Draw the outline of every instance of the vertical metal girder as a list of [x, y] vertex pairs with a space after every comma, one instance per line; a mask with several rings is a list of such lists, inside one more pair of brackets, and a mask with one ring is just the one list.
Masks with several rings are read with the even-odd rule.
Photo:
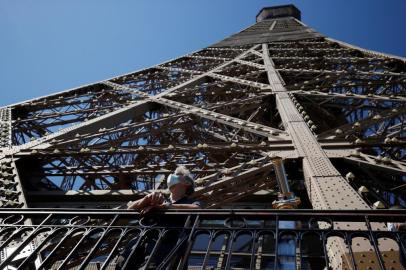
[[277, 209], [292, 209], [297, 207], [300, 203], [300, 199], [294, 196], [294, 195], [290, 190], [289, 185], [286, 174], [283, 164], [283, 161], [281, 157], [277, 157], [273, 159], [273, 163], [277, 181], [280, 189], [280, 191], [278, 195], [278, 200], [274, 201], [273, 203], [273, 207]]
[[1, 152], [1, 148], [7, 148], [11, 146], [11, 109], [10, 107], [0, 108], [0, 150]]
[[4, 158], [0, 160], [0, 208], [5, 208], [9, 207], [15, 208], [22, 207], [26, 207], [27, 205], [25, 197], [23, 188], [22, 188], [17, 168], [15, 164], [14, 159]]
[[[306, 187], [309, 197], [314, 209], [369, 209], [369, 207], [361, 197], [341, 175], [328, 158], [310, 129], [290, 98], [281, 78], [270, 57], [267, 44], [263, 44], [262, 49], [265, 66], [272, 91], [274, 92], [279, 113], [286, 131], [291, 135], [292, 142], [296, 149], [299, 156], [303, 157], [303, 169]], [[325, 245], [327, 249], [331, 263], [331, 267], [335, 269], [344, 269], [346, 265], [352, 267], [358, 264], [355, 258], [361, 254], [371, 257], [375, 257], [375, 254], [370, 250], [370, 242], [365, 238], [360, 238], [347, 244], [352, 247], [353, 256], [349, 256], [346, 245], [337, 237], [330, 237]], [[395, 246], [389, 241], [384, 241], [379, 246], [380, 252], [390, 254], [386, 259], [393, 256], [399, 256], [399, 248]], [[349, 223], [337, 222], [333, 225], [338, 229], [353, 230], [366, 227], [365, 223]], [[382, 258], [378, 258], [375, 263], [377, 269], [382, 262]], [[384, 230], [387, 228], [382, 224], [373, 224]], [[321, 229], [324, 225], [320, 224]]]
[[[291, 136], [293, 144], [298, 152], [299, 156], [303, 157], [303, 168], [308, 177], [313, 179], [326, 177], [332, 182], [338, 182], [341, 189], [349, 191], [354, 203], [346, 204], [335, 204], [330, 206], [324, 205], [312, 205], [316, 208], [323, 209], [368, 209], [368, 206], [358, 194], [341, 175], [332, 164], [315, 137], [307, 125], [305, 121], [294, 105], [281, 81], [272, 61], [269, 56], [267, 43], [263, 47], [264, 60], [272, 90], [275, 94], [278, 110], [285, 128]], [[312, 198], [312, 192], [310, 192], [309, 197]], [[309, 179], [305, 179], [308, 184]], [[327, 204], [328, 198], [325, 198]]]
[[288, 184], [285, 170], [283, 164], [282, 158], [274, 158], [273, 161], [275, 171], [278, 184], [282, 193], [289, 193], [290, 191], [289, 185]]

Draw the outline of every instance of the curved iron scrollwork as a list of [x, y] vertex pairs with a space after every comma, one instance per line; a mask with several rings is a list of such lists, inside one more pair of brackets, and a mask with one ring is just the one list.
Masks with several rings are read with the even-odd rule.
[[[196, 269], [329, 269], [338, 262], [326, 243], [334, 240], [338, 247], [345, 249], [340, 251], [341, 267], [354, 265], [358, 268], [374, 263], [389, 270], [392, 262], [404, 264], [406, 252], [406, 232], [384, 230], [389, 224], [401, 224], [406, 222], [406, 215], [403, 210], [383, 211], [352, 211], [272, 210], [232, 210], [170, 211], [153, 213], [143, 217], [133, 211], [95, 210], [54, 210], [15, 209], [0, 211], [0, 242], [1, 260], [0, 269], [116, 269], [121, 257], [122, 269], [134, 269], [143, 267], [147, 269], [185, 269], [185, 267]], [[387, 251], [382, 243], [392, 241], [392, 249]], [[356, 224], [359, 228], [354, 230], [348, 224]], [[363, 248], [357, 245], [364, 242]]]

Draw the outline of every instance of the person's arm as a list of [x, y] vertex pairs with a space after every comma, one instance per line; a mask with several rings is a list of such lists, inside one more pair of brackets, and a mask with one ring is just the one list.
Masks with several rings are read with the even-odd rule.
[[141, 213], [141, 214], [145, 214], [148, 212], [153, 209], [200, 209], [202, 208], [200, 203], [198, 202], [196, 202], [192, 204], [167, 204], [163, 203], [158, 205], [152, 205], [142, 208]]
[[130, 201], [127, 205], [127, 209], [140, 209], [144, 207], [144, 205], [148, 205], [147, 204], [145, 200], [145, 197], [136, 201]]
[[204, 203], [198, 200], [197, 200], [192, 203], [186, 204], [172, 204], [168, 205], [167, 209], [200, 209], [204, 208]]
[[169, 204], [171, 205], [167, 205], [166, 209], [200, 209], [202, 208], [198, 205], [196, 204]]

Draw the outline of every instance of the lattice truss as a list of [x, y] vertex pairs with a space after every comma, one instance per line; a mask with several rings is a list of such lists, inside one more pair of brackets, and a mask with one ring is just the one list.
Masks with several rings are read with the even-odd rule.
[[[211, 208], [239, 200], [260, 190], [278, 190], [273, 169], [272, 157], [279, 156], [298, 165], [287, 175], [308, 174], [301, 164], [313, 166], [306, 149], [314, 147], [294, 138], [300, 137], [300, 130], [293, 134], [295, 123], [304, 123], [312, 137], [326, 160], [332, 163], [339, 173], [368, 205], [380, 200], [384, 205], [405, 204], [405, 170], [406, 65], [404, 59], [370, 52], [326, 38], [319, 38], [269, 42], [265, 44], [239, 46], [209, 47], [191, 54], [150, 68], [45, 97], [31, 100], [0, 109], [1, 127], [2, 174], [0, 194], [4, 206], [25, 205], [31, 197], [58, 194], [79, 190], [95, 196], [102, 191], [132, 190], [141, 196], [150, 190], [166, 188], [166, 177], [179, 165], [185, 165], [195, 177], [197, 185], [196, 197], [206, 201]], [[282, 106], [281, 99], [294, 104], [292, 113]], [[314, 206], [318, 200], [308, 189], [310, 200]], [[275, 85], [275, 80], [284, 88], [283, 94]], [[309, 177], [324, 177], [314, 174]]]

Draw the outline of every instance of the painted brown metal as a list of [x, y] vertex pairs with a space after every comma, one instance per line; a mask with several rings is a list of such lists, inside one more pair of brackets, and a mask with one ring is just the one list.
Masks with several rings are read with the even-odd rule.
[[[301, 207], [315, 209], [365, 210], [377, 205], [385, 207], [405, 205], [406, 85], [406, 64], [404, 58], [370, 51], [323, 36], [294, 17], [267, 17], [265, 12], [258, 23], [209, 47], [149, 68], [51, 95], [0, 108], [0, 199], [3, 207], [36, 207], [68, 205], [72, 207], [112, 207], [122, 204], [124, 200], [138, 198], [155, 190], [163, 191], [166, 187], [165, 178], [181, 163], [194, 174], [196, 181], [195, 198], [205, 201], [209, 208], [271, 207], [279, 192], [286, 195], [292, 191], [302, 200]], [[362, 255], [374, 257], [367, 266], [390, 269], [394, 256], [399, 256], [399, 249], [390, 240], [354, 239], [348, 247], [342, 240], [330, 237], [325, 244], [333, 268], [363, 268]], [[371, 230], [355, 221], [335, 223], [336, 229]], [[282, 157], [287, 177], [278, 178], [282, 169], [274, 166], [277, 157]], [[384, 224], [373, 223], [374, 229], [387, 230]], [[221, 254], [217, 264], [226, 261], [226, 254]], [[372, 247], [378, 255], [364, 252]], [[322, 223], [317, 223], [320, 229], [324, 228]]]

